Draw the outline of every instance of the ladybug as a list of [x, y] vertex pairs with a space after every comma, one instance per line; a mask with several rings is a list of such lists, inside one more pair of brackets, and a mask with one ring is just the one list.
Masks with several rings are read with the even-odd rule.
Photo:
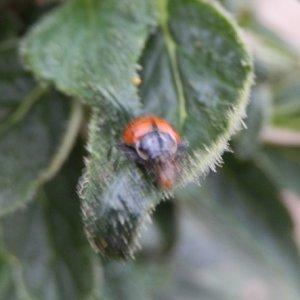
[[187, 141], [182, 141], [178, 132], [164, 119], [152, 115], [148, 116], [143, 116], [132, 120], [124, 130], [122, 138], [122, 143], [117, 146], [128, 158], [134, 161], [145, 170], [153, 174], [160, 188], [164, 190], [167, 190], [172, 188], [177, 180], [178, 180], [181, 169], [182, 156], [188, 145]]

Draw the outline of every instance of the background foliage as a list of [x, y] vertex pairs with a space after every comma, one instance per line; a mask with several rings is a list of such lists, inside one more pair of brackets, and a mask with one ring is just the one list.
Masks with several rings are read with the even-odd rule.
[[[299, 299], [299, 250], [294, 238], [294, 223], [283, 199], [299, 193], [300, 157], [299, 142], [299, 53], [280, 37], [262, 25], [247, 1], [220, 1], [246, 30], [254, 54], [256, 78], [247, 110], [246, 129], [238, 133], [230, 143], [230, 151], [223, 155], [223, 166], [203, 179], [203, 175], [220, 163], [220, 157], [230, 137], [241, 125], [251, 81], [251, 60], [236, 26], [223, 8], [208, 1], [181, 0], [161, 1], [87, 1], [77, 0], [63, 4], [52, 1], [7, 1], [0, 3], [0, 105], [0, 298], [7, 299], [235, 299]], [[117, 138], [130, 117], [144, 113], [156, 113], [173, 122], [190, 144], [183, 181], [169, 201], [159, 202], [162, 198], [171, 196], [163, 194], [129, 162], [122, 161], [119, 169], [114, 172], [112, 164], [105, 162], [108, 148]], [[140, 245], [134, 259], [126, 262], [100, 257], [93, 252], [88, 240], [96, 250], [101, 250], [108, 256], [131, 257]], [[80, 201], [75, 190], [84, 167], [79, 189]], [[190, 182], [201, 175], [201, 187]], [[284, 140], [281, 132], [292, 135], [292, 139]], [[273, 139], [268, 132], [281, 133]], [[153, 223], [147, 222], [152, 213]]]

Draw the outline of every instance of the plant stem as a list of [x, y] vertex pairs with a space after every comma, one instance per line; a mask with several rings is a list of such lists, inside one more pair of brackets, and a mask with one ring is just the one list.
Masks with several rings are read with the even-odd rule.
[[69, 121], [58, 150], [54, 156], [49, 166], [40, 176], [38, 180], [38, 184], [42, 184], [48, 181], [54, 177], [60, 169], [67, 158], [73, 147], [80, 129], [83, 117], [83, 109], [81, 103], [77, 100], [73, 100], [71, 115]]
[[14, 112], [10, 115], [4, 123], [0, 124], [0, 137], [4, 134], [10, 129], [18, 123], [23, 120], [23, 119], [32, 107], [42, 96], [48, 89], [48, 85], [42, 84], [36, 86], [24, 99]]

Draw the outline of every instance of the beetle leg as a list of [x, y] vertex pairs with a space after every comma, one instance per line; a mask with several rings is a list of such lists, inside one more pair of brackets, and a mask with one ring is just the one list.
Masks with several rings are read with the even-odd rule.
[[110, 161], [112, 154], [113, 148], [116, 147], [116, 144], [112, 144], [109, 148], [107, 152], [107, 160]]
[[118, 156], [115, 161], [113, 163], [113, 169], [115, 172], [118, 168], [120, 159], [119, 158]]
[[178, 144], [177, 151], [177, 157], [181, 157], [184, 156], [185, 152], [187, 149], [189, 145], [188, 141], [182, 141], [182, 142]]
[[189, 144], [189, 142], [187, 141], [182, 141], [182, 142], [178, 144], [178, 151], [182, 151], [181, 152], [186, 150], [188, 148]]
[[145, 161], [140, 157], [136, 151], [137, 150], [133, 147], [125, 144], [119, 143], [120, 144], [115, 144], [114, 147], [124, 154], [128, 159], [136, 162], [136, 163], [144, 165], [145, 163]]

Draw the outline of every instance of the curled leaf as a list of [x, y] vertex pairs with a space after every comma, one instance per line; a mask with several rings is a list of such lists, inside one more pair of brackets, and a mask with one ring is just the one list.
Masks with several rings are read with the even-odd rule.
[[185, 172], [185, 178], [187, 182], [193, 180], [206, 173], [209, 168], [213, 169], [221, 160], [220, 156], [226, 147], [231, 135], [239, 128], [244, 117], [253, 75], [251, 58], [236, 25], [222, 8], [207, 1], [181, 0], [174, 0], [170, 1], [160, 1], [164, 4], [159, 7], [161, 26], [149, 41], [142, 61], [143, 69], [142, 76], [141, 97], [145, 107], [144, 111], [164, 116], [180, 129], [183, 137], [189, 142], [190, 163]]

